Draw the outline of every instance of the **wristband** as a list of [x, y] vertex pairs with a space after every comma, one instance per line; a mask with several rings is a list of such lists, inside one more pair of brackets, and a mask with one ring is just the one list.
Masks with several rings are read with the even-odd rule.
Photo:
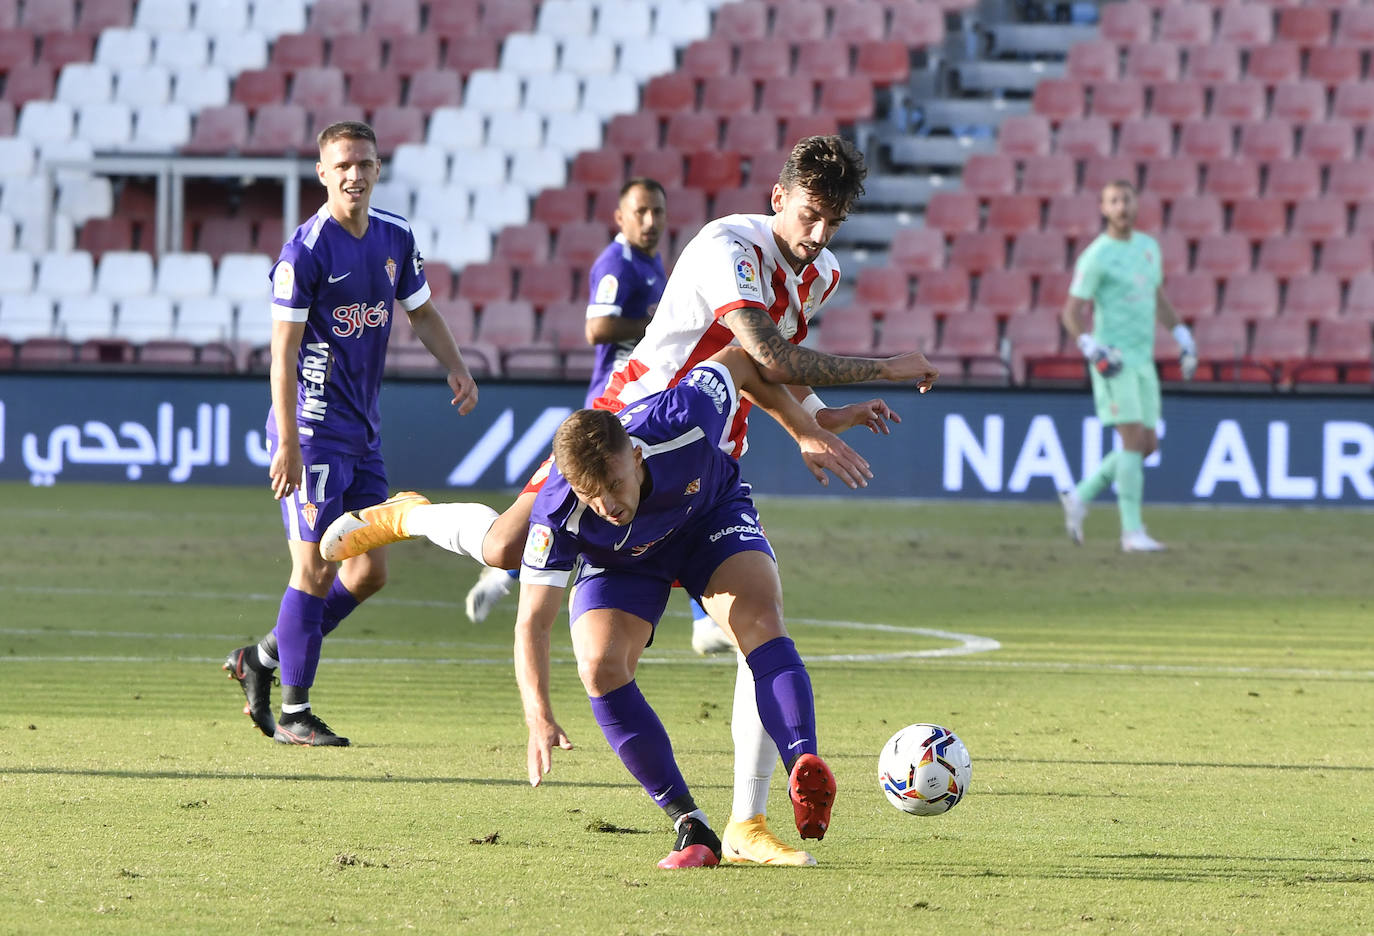
[[1093, 336], [1088, 333], [1082, 333], [1077, 339], [1077, 345], [1084, 357], [1092, 357], [1099, 349], [1099, 345]]
[[825, 403], [816, 393], [812, 392], [805, 398], [801, 402], [801, 406], [808, 415], [814, 417], [817, 411], [826, 407]]

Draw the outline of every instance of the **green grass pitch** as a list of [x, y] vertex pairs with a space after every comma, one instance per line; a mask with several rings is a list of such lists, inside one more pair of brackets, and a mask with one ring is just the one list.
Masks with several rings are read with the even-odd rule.
[[[971, 933], [1374, 933], [1374, 745], [1374, 623], [1369, 512], [1145, 508], [1152, 533], [1173, 547], [1166, 555], [1120, 555], [1110, 503], [1090, 514], [1086, 547], [1067, 543], [1058, 506], [762, 499], [761, 511], [782, 563], [789, 622], [815, 683], [822, 748], [841, 785], [832, 826], [811, 869], [732, 867], [669, 874], [654, 867], [672, 843], [669, 825], [610, 753], [589, 713], [561, 626], [555, 644], [555, 706], [577, 749], [558, 753], [546, 786], [531, 790], [524, 778], [525, 733], [510, 661], [512, 603], [474, 627], [460, 609], [477, 567], [421, 542], [394, 548], [390, 585], [329, 638], [313, 697], [319, 712], [356, 746], [306, 751], [272, 744], [240, 712], [242, 695], [218, 668], [225, 654], [270, 629], [289, 567], [276, 510], [266, 491], [193, 487], [0, 485], [0, 933], [331, 932], [734, 934], [946, 932]], [[692, 655], [684, 601], [676, 598], [638, 675], [672, 735], [683, 771], [718, 828], [729, 810], [731, 662]], [[876, 784], [876, 752], [895, 729], [915, 720], [949, 725], [973, 754], [972, 793], [947, 816], [908, 818], [887, 805]], [[770, 809], [775, 832], [797, 842], [780, 776]]]

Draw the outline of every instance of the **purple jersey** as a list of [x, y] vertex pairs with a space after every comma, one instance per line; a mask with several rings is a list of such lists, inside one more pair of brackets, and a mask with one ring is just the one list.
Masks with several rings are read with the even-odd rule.
[[[738, 462], [721, 448], [728, 443], [729, 429], [740, 399], [727, 368], [709, 361], [695, 367], [679, 384], [631, 405], [619, 414], [633, 445], [642, 451], [647, 490], [629, 527], [614, 526], [579, 501], [554, 463], [534, 502], [524, 554], [521, 581], [563, 587], [579, 554], [599, 568], [653, 567], [659, 554], [676, 554], [670, 547], [673, 540], [693, 532], [699, 518], [710, 523], [711, 508], [734, 497], [747, 497], [748, 488], [740, 480]], [[668, 571], [668, 582], [678, 573]]]
[[[272, 313], [274, 320], [305, 323], [297, 364], [297, 417], [302, 445], [356, 454], [380, 450], [379, 397], [390, 328], [398, 306], [407, 311], [417, 308], [431, 297], [410, 225], [400, 216], [371, 207], [367, 232], [357, 239], [333, 219], [325, 206], [299, 227], [283, 248], [272, 273]], [[275, 415], [269, 410], [267, 425], [269, 437], [276, 439]]]
[[[650, 256], [630, 246], [622, 233], [605, 249], [592, 266], [589, 277], [589, 303], [586, 314], [588, 319], [605, 316], [614, 316], [629, 319], [646, 319], [652, 316], [662, 296], [667, 278], [660, 253]], [[595, 399], [602, 395], [609, 377], [614, 369], [629, 358], [637, 341], [597, 344], [595, 362], [585, 406], [591, 408]]]

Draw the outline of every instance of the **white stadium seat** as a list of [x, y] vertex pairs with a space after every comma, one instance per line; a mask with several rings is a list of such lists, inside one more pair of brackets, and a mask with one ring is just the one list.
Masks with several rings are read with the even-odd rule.
[[[89, 162], [94, 156], [95, 146], [87, 139], [81, 137], [62, 141], [45, 143], [39, 148], [38, 159], [41, 165], [46, 166], [55, 162]], [[73, 179], [85, 179], [91, 177], [91, 171], [82, 169], [60, 168], [55, 171], [56, 181], [60, 184]]]
[[646, 81], [651, 77], [673, 71], [676, 66], [676, 51], [667, 37], [655, 36], [644, 40], [625, 42], [621, 44], [620, 71], [628, 74], [638, 81]]
[[119, 102], [83, 104], [79, 109], [76, 132], [80, 139], [87, 140], [95, 150], [115, 150], [123, 148], [133, 136], [133, 112], [130, 104]]
[[70, 104], [58, 101], [29, 101], [23, 106], [18, 119], [16, 135], [30, 140], [40, 145], [49, 142], [62, 142], [72, 138], [74, 126], [74, 109]]
[[575, 112], [578, 108], [580, 82], [577, 76], [566, 71], [540, 75], [533, 75], [526, 79], [525, 106], [527, 110], [545, 114]]
[[489, 261], [492, 254], [492, 236], [490, 227], [483, 223], [471, 222], [447, 225], [439, 229], [438, 238], [432, 253], [433, 259], [449, 264], [453, 269], [459, 269], [469, 263]]
[[464, 92], [464, 108], [485, 114], [519, 110], [521, 99], [521, 83], [517, 74], [487, 69], [477, 69], [469, 76]]
[[171, 69], [203, 68], [209, 63], [210, 49], [209, 37], [203, 32], [196, 31], [186, 32], [163, 32], [156, 35], [154, 42], [153, 62]]
[[32, 141], [18, 137], [0, 137], [0, 177], [27, 177], [33, 174], [37, 164], [35, 146]]
[[567, 179], [567, 156], [561, 149], [546, 147], [536, 149], [520, 150], [513, 152], [510, 174], [511, 183], [522, 188], [532, 195], [546, 188], [558, 188], [563, 186]]
[[[190, 13], [191, 5], [183, 0], [138, 0], [134, 17], [134, 25], [150, 32], [161, 31], [184, 31], [190, 29]], [[273, 0], [272, 4], [264, 5], [276, 5], [280, 0]]]
[[257, 32], [244, 32], [242, 33], [224, 33], [216, 35], [213, 40], [212, 63], [233, 75], [245, 70], [265, 67], [269, 60], [267, 39], [264, 34]]
[[[0, 211], [12, 216], [24, 228], [23, 243], [28, 244], [37, 239], [37, 231], [52, 204], [46, 202], [47, 194], [42, 177], [36, 175], [25, 178], [11, 178], [4, 183], [3, 192], [0, 196]], [[46, 250], [46, 245], [39, 243], [37, 248]]]
[[548, 115], [545, 138], [548, 146], [557, 148], [570, 157], [580, 151], [600, 149], [603, 141], [603, 127], [596, 115], [581, 110], [568, 113], [557, 113]]
[[175, 150], [189, 141], [191, 134], [191, 117], [190, 108], [180, 102], [140, 107], [136, 116], [134, 137], [129, 148], [141, 152], [167, 152]]
[[255, 346], [269, 345], [271, 339], [272, 325], [270, 302], [266, 300], [239, 302], [236, 309], [235, 340]]
[[373, 189], [370, 204], [374, 207], [407, 217], [411, 214], [413, 191], [412, 186], [404, 179], [391, 178], [376, 184]]
[[54, 100], [74, 105], [93, 103], [102, 103], [110, 100], [113, 92], [113, 70], [108, 66], [95, 63], [72, 63], [63, 66], [58, 78]]
[[15, 248], [18, 232], [18, 224], [13, 218], [5, 214], [0, 214], [0, 251], [11, 251]]
[[527, 33], [512, 33], [506, 37], [503, 43], [499, 61], [501, 71], [523, 76], [551, 72], [557, 67], [557, 42], [553, 36]]
[[205, 297], [213, 293], [213, 267], [209, 254], [197, 253], [167, 253], [162, 256], [158, 264], [155, 289], [157, 293], [176, 299], [188, 299]]
[[151, 61], [152, 47], [152, 35], [141, 29], [108, 28], [102, 31], [97, 40], [95, 48], [94, 61], [114, 69], [146, 65]]
[[36, 268], [36, 262], [32, 254], [23, 250], [13, 251], [0, 252], [0, 293], [11, 294], [27, 294], [32, 292]]
[[114, 100], [136, 106], [166, 103], [171, 97], [171, 72], [163, 65], [146, 65], [137, 67], [120, 69], [116, 74], [116, 82]]
[[618, 40], [633, 40], [642, 39], [650, 35], [650, 6], [642, 0], [602, 0], [598, 9], [596, 29], [597, 34], [608, 36]]
[[284, 34], [303, 33], [306, 28], [306, 4], [301, 0], [270, 0], [270, 2], [254, 2], [251, 24], [251, 29], [272, 39]]
[[390, 178], [406, 182], [413, 188], [442, 184], [446, 180], [448, 173], [448, 155], [443, 149], [425, 144], [400, 144], [390, 160]]
[[155, 339], [169, 339], [173, 333], [173, 306], [171, 300], [164, 296], [145, 295], [123, 299], [119, 302], [116, 323], [116, 336], [139, 343]]
[[195, 110], [228, 104], [230, 95], [230, 81], [226, 68], [218, 64], [213, 66], [178, 68], [174, 73], [174, 99], [176, 103], [183, 104]]
[[597, 35], [566, 40], [562, 42], [560, 61], [560, 70], [578, 76], [613, 73], [616, 68], [616, 42], [609, 37]]
[[[679, 46], [708, 37], [711, 31], [710, 11], [702, 0], [660, 0], [655, 7], [654, 32]], [[843, 10], [837, 11], [836, 16], [843, 16]]]
[[442, 107], [434, 110], [430, 116], [426, 139], [429, 144], [447, 150], [463, 147], [478, 146], [485, 144], [485, 118], [481, 112], [464, 108]]
[[90, 253], [83, 251], [46, 253], [40, 257], [35, 287], [37, 293], [57, 298], [89, 295], [94, 283], [94, 265]]
[[557, 38], [572, 37], [586, 37], [592, 32], [593, 10], [590, 0], [546, 0], [540, 5], [536, 26], [537, 32]]
[[109, 177], [92, 175], [84, 177], [75, 177], [61, 181], [58, 187], [56, 210], [59, 215], [67, 217], [77, 224], [93, 218], [111, 217], [114, 205], [112, 182]]
[[433, 223], [441, 229], [444, 225], [466, 221], [470, 214], [471, 189], [465, 186], [452, 184], [426, 188], [416, 200], [413, 220], [421, 220]]
[[36, 337], [46, 337], [54, 335], [53, 303], [47, 297], [32, 295], [6, 295], [0, 301], [0, 334], [12, 340], [21, 341]]
[[529, 219], [530, 193], [525, 189], [513, 183], [498, 186], [477, 188], [474, 192], [472, 211], [472, 219], [482, 223], [494, 230], [507, 226], [526, 223]]
[[214, 2], [201, 2], [196, 4], [193, 27], [208, 34], [224, 35], [244, 32], [248, 29], [249, 13], [249, 0], [214, 0]]
[[178, 339], [194, 342], [226, 342], [232, 340], [234, 328], [233, 304], [228, 298], [215, 296], [183, 300], [178, 305], [173, 335]]
[[235, 301], [258, 299], [266, 303], [270, 284], [270, 274], [274, 259], [264, 254], [226, 253], [221, 258], [216, 272], [215, 295]]
[[16, 243], [16, 248], [39, 253], [46, 250], [67, 251], [74, 249], [75, 243], [75, 228], [71, 218], [64, 215], [54, 213], [49, 217], [46, 230], [41, 217], [19, 218], [21, 226]]
[[487, 147], [505, 150], [527, 149], [541, 146], [543, 142], [543, 121], [539, 114], [531, 110], [512, 112], [492, 115], [487, 140]]
[[593, 75], [586, 78], [583, 85], [582, 109], [595, 114], [601, 119], [607, 120], [614, 115], [635, 112], [639, 106], [639, 87], [634, 77], [628, 73], [619, 72], [607, 75]]
[[504, 151], [490, 147], [479, 147], [453, 150], [449, 181], [473, 191], [483, 187], [495, 186], [504, 184], [507, 178], [507, 158]]
[[436, 226], [426, 219], [417, 219], [411, 218], [409, 222], [416, 246], [422, 257], [427, 257], [432, 250], [437, 237]]
[[106, 338], [114, 335], [114, 309], [110, 298], [96, 294], [64, 298], [57, 305], [57, 331], [70, 341], [79, 342], [94, 338]]
[[102, 254], [97, 270], [95, 288], [98, 293], [117, 299], [126, 299], [148, 296], [152, 291], [154, 283], [154, 267], [151, 255], [141, 251], [108, 251]]

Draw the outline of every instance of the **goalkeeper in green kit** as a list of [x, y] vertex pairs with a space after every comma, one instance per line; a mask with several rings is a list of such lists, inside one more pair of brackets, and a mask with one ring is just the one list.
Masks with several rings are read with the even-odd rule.
[[[1109, 485], [1116, 484], [1121, 525], [1121, 547], [1124, 552], [1155, 552], [1166, 548], [1147, 534], [1141, 515], [1144, 483], [1143, 460], [1158, 448], [1157, 427], [1161, 411], [1160, 386], [1154, 362], [1156, 316], [1170, 329], [1179, 347], [1183, 378], [1191, 379], [1198, 363], [1193, 338], [1164, 294], [1161, 251], [1156, 239], [1134, 230], [1137, 207], [1135, 186], [1120, 180], [1103, 187], [1100, 205], [1107, 227], [1078, 257], [1062, 321], [1088, 362], [1097, 415], [1102, 424], [1116, 427], [1122, 445], [1104, 458], [1097, 470], [1060, 496], [1067, 531], [1075, 543], [1083, 542], [1083, 522], [1089, 503]], [[1093, 331], [1084, 331], [1085, 313], [1090, 302], [1093, 307]]]

